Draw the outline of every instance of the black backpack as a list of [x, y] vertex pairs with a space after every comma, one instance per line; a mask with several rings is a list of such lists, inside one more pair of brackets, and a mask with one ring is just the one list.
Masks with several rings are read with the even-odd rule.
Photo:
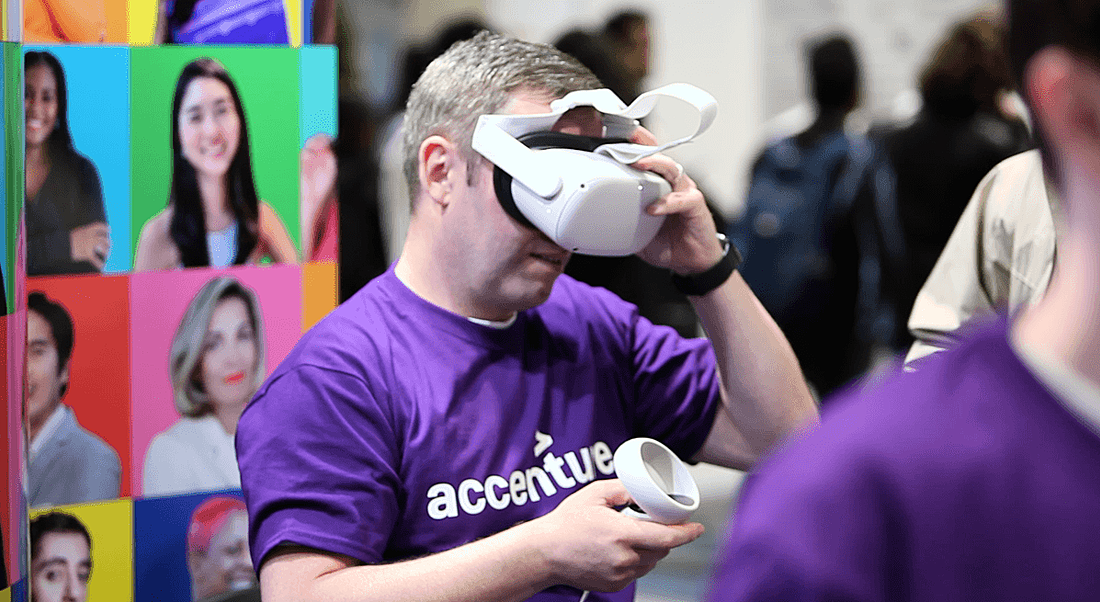
[[830, 278], [834, 271], [831, 256], [831, 236], [836, 220], [844, 218], [851, 209], [860, 186], [872, 166], [874, 153], [869, 141], [837, 132], [826, 136], [811, 148], [800, 148], [791, 137], [769, 144], [755, 163], [743, 215], [731, 228], [730, 235], [744, 257], [741, 273], [759, 299], [781, 325], [801, 319], [813, 319], [816, 307], [830, 296]]

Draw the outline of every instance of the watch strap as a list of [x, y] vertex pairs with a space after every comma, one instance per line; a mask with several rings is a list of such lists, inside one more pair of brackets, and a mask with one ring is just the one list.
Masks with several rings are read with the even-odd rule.
[[717, 264], [702, 273], [691, 275], [672, 274], [672, 282], [676, 289], [685, 295], [694, 296], [701, 296], [706, 294], [723, 284], [739, 266], [742, 260], [742, 256], [738, 250], [725, 235], [720, 232], [716, 235], [723, 246], [723, 257]]

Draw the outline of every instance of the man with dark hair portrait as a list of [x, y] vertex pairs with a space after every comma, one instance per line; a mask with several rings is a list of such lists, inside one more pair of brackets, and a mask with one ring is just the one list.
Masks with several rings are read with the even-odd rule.
[[72, 409], [61, 402], [70, 382], [70, 362], [74, 344], [74, 334], [72, 318], [64, 307], [39, 291], [29, 294], [27, 317], [27, 364], [24, 415], [29, 445], [29, 475], [28, 498], [31, 507], [53, 506], [116, 498], [120, 491], [121, 467], [118, 455], [109, 445], [79, 424]]
[[51, 512], [34, 518], [29, 525], [31, 553], [30, 577], [31, 599], [35, 602], [86, 602], [88, 595], [88, 586], [92, 571], [91, 546], [91, 536], [84, 524], [77, 517], [61, 512]]

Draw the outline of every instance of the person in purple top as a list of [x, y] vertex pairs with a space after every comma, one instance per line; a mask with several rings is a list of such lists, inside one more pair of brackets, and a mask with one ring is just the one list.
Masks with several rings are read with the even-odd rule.
[[851, 394], [830, 405], [817, 429], [764, 462], [747, 481], [710, 593], [713, 602], [780, 600], [908, 601], [1023, 600], [1093, 601], [1100, 598], [1100, 317], [1096, 307], [1100, 294], [1100, 98], [1100, 0], [1010, 0], [1009, 49], [1019, 82], [1034, 116], [1045, 166], [1064, 203], [1064, 239], [1060, 239], [1055, 270], [1046, 297], [1017, 316], [975, 327], [957, 348], [925, 359], [914, 373], [897, 375], [866, 394]]
[[[390, 270], [370, 283], [305, 335], [244, 411], [235, 436], [243, 487], [250, 518], [250, 542], [264, 600], [579, 600], [582, 590], [594, 590], [589, 600], [628, 600], [632, 583], [671, 550], [700, 536], [700, 524], [669, 526], [632, 519], [614, 511], [630, 501], [624, 486], [613, 478], [612, 450], [632, 436], [650, 436], [663, 441], [684, 458], [745, 467], [816, 412], [790, 347], [736, 271], [691, 298], [711, 339], [687, 340], [638, 316], [636, 308], [607, 293], [561, 275], [570, 253], [507, 215], [493, 192], [493, 166], [470, 148], [474, 122], [483, 113], [549, 113], [549, 102], [571, 91], [601, 87], [588, 70], [551, 48], [485, 33], [454, 46], [427, 68], [410, 97], [405, 123], [406, 173], [412, 193], [412, 219], [403, 253]], [[668, 179], [674, 191], [649, 209], [668, 216], [663, 230], [640, 255], [695, 282], [727, 261], [702, 195], [674, 161], [659, 154], [636, 164]], [[586, 106], [562, 115], [554, 131], [600, 136], [601, 116]], [[635, 141], [653, 144], [652, 135], [639, 128]]]

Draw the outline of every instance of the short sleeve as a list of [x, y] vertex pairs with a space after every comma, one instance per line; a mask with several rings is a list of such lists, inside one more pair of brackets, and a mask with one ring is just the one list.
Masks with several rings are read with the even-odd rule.
[[682, 458], [691, 458], [701, 449], [713, 425], [720, 398], [720, 385], [715, 357], [710, 342], [703, 338], [684, 339], [673, 328], [653, 324], [643, 317], [635, 314], [630, 332], [630, 339], [633, 374], [637, 403], [635, 411], [637, 435], [650, 437], [662, 441]]
[[310, 365], [299, 365], [271, 377], [246, 409], [237, 428], [236, 444], [243, 491], [249, 512], [253, 564], [258, 572], [266, 555], [279, 544], [295, 544], [352, 557], [369, 564], [381, 561], [399, 512], [400, 479], [396, 469], [399, 459], [391, 417], [380, 405], [373, 391], [361, 378], [342, 372]]
[[[895, 466], [883, 461], [884, 452], [872, 444], [850, 444], [841, 436], [824, 437], [817, 431], [771, 457], [746, 478], [723, 552], [717, 557], [709, 602], [817, 601], [844, 600], [854, 602], [897, 599], [883, 593], [904, 591], [905, 576], [899, 564], [909, 532], [901, 508], [905, 507], [897, 488], [898, 472]], [[833, 415], [833, 425], [850, 416]], [[850, 399], [837, 399], [833, 404], [844, 404]]]

